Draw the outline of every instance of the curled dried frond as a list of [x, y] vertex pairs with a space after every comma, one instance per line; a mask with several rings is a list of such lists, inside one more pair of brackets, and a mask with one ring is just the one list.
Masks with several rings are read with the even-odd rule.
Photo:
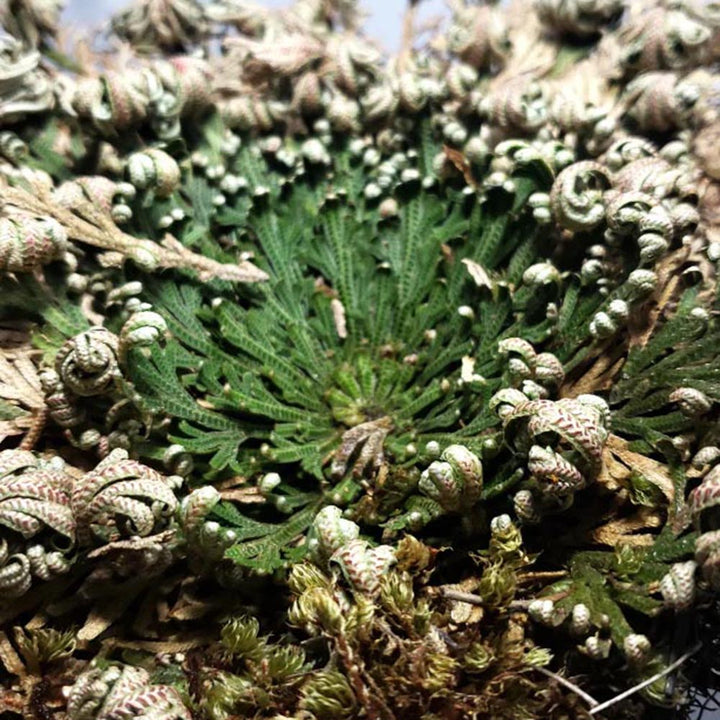
[[150, 0], [146, 2], [138, 2], [112, 17], [112, 29], [115, 34], [139, 48], [150, 49], [158, 48], [168, 50], [187, 47], [202, 37], [207, 28], [202, 6], [194, 0]]
[[596, 34], [606, 25], [621, 14], [624, 7], [624, 0], [535, 0], [535, 8], [542, 22], [551, 30], [559, 34], [566, 34], [581, 37], [588, 37]]
[[461, 0], [453, 5], [453, 21], [448, 31], [447, 38], [448, 50], [473, 67], [479, 70], [485, 70], [496, 65], [501, 65], [511, 49], [507, 28], [502, 14], [492, 7], [467, 5]]
[[0, 271], [19, 272], [30, 272], [38, 269], [42, 266], [62, 257], [68, 248], [67, 234], [62, 226], [52, 217], [36, 217], [20, 212], [13, 212], [12, 208], [6, 207], [0, 220]]
[[43, 463], [28, 451], [7, 450], [0, 453], [0, 524], [2, 528], [0, 535], [0, 586], [9, 597], [17, 597], [28, 591], [34, 578], [48, 580], [69, 570], [71, 553], [76, 540], [76, 525], [70, 504], [71, 479], [64, 471], [62, 462]]
[[582, 161], [569, 166], [560, 172], [554, 182], [550, 195], [550, 207], [557, 222], [564, 228], [574, 231], [586, 231], [597, 227], [605, 218], [604, 192], [610, 187], [610, 176], [605, 166], [593, 161]]
[[25, 49], [20, 41], [6, 34], [0, 34], [0, 121], [3, 125], [14, 122], [28, 115], [46, 112], [54, 106], [53, 87], [47, 74], [39, 67], [41, 56], [38, 51]]
[[67, 702], [67, 715], [70, 720], [107, 720], [118, 717], [150, 717], [154, 720], [190, 720], [191, 716], [189, 711], [185, 706], [177, 690], [167, 685], [151, 684], [149, 673], [141, 668], [128, 665], [112, 665], [104, 669], [93, 667], [80, 674], [73, 685], [66, 688]]
[[79, 396], [91, 396], [105, 393], [120, 376], [118, 364], [118, 337], [103, 327], [94, 327], [89, 330], [69, 340], [61, 347], [56, 356], [55, 369], [64, 387], [72, 393]]
[[619, 38], [623, 46], [621, 62], [626, 71], [634, 73], [655, 70], [671, 69], [675, 70], [695, 67], [701, 64], [707, 58], [711, 36], [710, 30], [704, 23], [694, 19], [681, 9], [666, 7], [651, 6], [638, 13], [623, 25], [619, 33]]
[[130, 459], [124, 450], [116, 449], [97, 465], [93, 471], [84, 475], [73, 487], [71, 498], [72, 511], [77, 523], [77, 537], [80, 544], [89, 545], [99, 542], [108, 542], [124, 537], [136, 535], [143, 537], [167, 526], [178, 506], [173, 489], [175, 482], [174, 478], [166, 478], [150, 468]]
[[700, 97], [700, 88], [691, 82], [679, 81], [674, 72], [646, 72], [629, 83], [625, 91], [624, 100], [628, 107], [627, 113], [637, 124], [640, 129], [646, 132], [665, 132], [685, 127], [691, 118], [693, 108]]

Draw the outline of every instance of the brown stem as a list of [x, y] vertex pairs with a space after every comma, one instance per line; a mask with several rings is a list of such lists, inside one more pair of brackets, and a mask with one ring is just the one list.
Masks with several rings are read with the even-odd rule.
[[557, 674], [542, 667], [537, 667], [536, 670], [541, 673], [553, 679], [585, 700], [591, 708], [599, 705], [598, 701], [576, 685], [565, 678]]
[[34, 414], [31, 425], [20, 444], [18, 449], [31, 451], [35, 446], [46, 424], [49, 412], [47, 407], [41, 407]]
[[567, 571], [562, 570], [558, 571], [541, 571], [524, 573], [517, 576], [518, 583], [531, 582], [536, 580], [561, 579], [568, 575]]
[[370, 692], [363, 678], [359, 660], [355, 658], [354, 653], [343, 634], [339, 633], [333, 637], [339, 655], [342, 661], [356, 696], [363, 706], [369, 720], [395, 720], [394, 714], [379, 694], [377, 687], [375, 696]]

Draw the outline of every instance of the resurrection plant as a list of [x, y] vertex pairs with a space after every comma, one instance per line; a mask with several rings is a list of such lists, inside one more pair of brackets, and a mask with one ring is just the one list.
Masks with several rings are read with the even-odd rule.
[[360, 8], [351, 0], [300, 0], [282, 12], [235, 0], [138, 2], [113, 18], [104, 51], [58, 35], [58, 2], [19, 0], [0, 6], [0, 444], [0, 660], [4, 668], [0, 708], [7, 715], [75, 720], [280, 718], [317, 719], [668, 717], [691, 712], [694, 695], [713, 691], [720, 585], [720, 430], [720, 361], [716, 274], [720, 253], [717, 44], [720, 15], [700, 2], [518, 0], [508, 9], [452, 0], [449, 26], [416, 27], [416, 2], [409, 3], [400, 53], [389, 57], [362, 34]]

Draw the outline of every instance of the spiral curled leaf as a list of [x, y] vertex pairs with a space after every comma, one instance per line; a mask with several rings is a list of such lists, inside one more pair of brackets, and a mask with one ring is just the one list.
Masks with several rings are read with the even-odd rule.
[[118, 184], [111, 179], [101, 176], [82, 176], [61, 184], [53, 193], [54, 198], [60, 205], [69, 209], [76, 209], [81, 208], [82, 204], [88, 201], [105, 212], [111, 212], [114, 197], [118, 194]]
[[324, 566], [335, 552], [343, 546], [359, 537], [360, 527], [355, 523], [342, 517], [342, 509], [331, 505], [323, 508], [314, 518], [310, 532], [309, 543], [311, 550], [311, 554], [320, 565]]
[[669, 7], [650, 7], [643, 12], [637, 14], [634, 19], [623, 27], [620, 33], [620, 38], [623, 45], [622, 65], [627, 71], [640, 72], [651, 70], [678, 69], [693, 67], [701, 63], [707, 55], [711, 32], [704, 23], [691, 17], [681, 9], [673, 9]]
[[118, 355], [121, 360], [127, 356], [128, 351], [132, 348], [141, 348], [150, 346], [159, 341], [167, 331], [167, 325], [163, 317], [154, 311], [144, 310], [132, 314], [123, 325], [119, 334], [118, 347]]
[[66, 78], [60, 91], [60, 101], [68, 113], [90, 121], [103, 135], [111, 136], [118, 130], [124, 130], [149, 120], [161, 140], [176, 137], [180, 132], [179, 119], [189, 116], [193, 116], [209, 107], [211, 95], [209, 86], [210, 72], [207, 63], [201, 59], [184, 56], [144, 63], [138, 68], [131, 68], [122, 73], [111, 71], [100, 77], [86, 77], [73, 81]]
[[598, 226], [605, 218], [604, 192], [610, 187], [610, 177], [605, 167], [593, 161], [582, 161], [569, 166], [559, 173], [553, 184], [550, 196], [550, 207], [557, 222], [564, 228], [574, 231], [588, 231]]
[[712, 400], [704, 393], [696, 388], [688, 387], [676, 388], [670, 395], [668, 399], [672, 402], [678, 403], [682, 412], [689, 417], [698, 417], [707, 413], [712, 408]]
[[138, 535], [143, 537], [151, 534], [166, 526], [177, 507], [177, 501], [168, 479], [141, 463], [128, 459], [127, 452], [121, 449], [115, 449], [92, 470], [75, 483], [71, 496], [71, 505], [77, 524], [77, 536], [79, 544], [86, 546], [98, 541], [107, 542], [126, 536]]
[[542, 85], [534, 81], [530, 82], [521, 78], [514, 78], [495, 90], [481, 101], [480, 110], [487, 118], [490, 124], [514, 129], [524, 132], [532, 132], [538, 129], [546, 121], [548, 109], [546, 96]]
[[206, 29], [206, 22], [202, 7], [194, 0], [149, 0], [148, 2], [132, 6], [112, 17], [112, 26], [113, 32], [133, 45], [140, 47], [150, 47], [172, 49], [189, 45], [193, 41], [198, 39]]
[[419, 490], [437, 502], [446, 512], [457, 512], [463, 509], [469, 509], [479, 498], [482, 487], [483, 476], [481, 460], [467, 448], [461, 445], [451, 445], [443, 451], [440, 460], [433, 462], [421, 475], [418, 485]]
[[402, 109], [413, 113], [417, 113], [424, 107], [428, 100], [427, 92], [415, 74], [407, 72], [399, 76], [398, 83], [399, 105]]
[[448, 32], [448, 49], [466, 63], [479, 70], [483, 70], [494, 64], [502, 64], [507, 57], [510, 47], [506, 24], [501, 14], [491, 7], [485, 6], [464, 6], [456, 5], [452, 24]]
[[666, 132], [686, 126], [691, 118], [692, 110], [700, 97], [700, 88], [692, 83], [679, 81], [673, 72], [648, 72], [641, 75], [631, 82], [625, 90], [624, 99], [628, 106], [627, 115], [635, 121], [640, 129], [646, 132]]
[[19, 214], [4, 217], [0, 217], [0, 271], [17, 272], [31, 272], [63, 256], [68, 247], [67, 234], [62, 226], [52, 218], [35, 218]]
[[32, 573], [29, 559], [22, 553], [10, 553], [6, 539], [2, 538], [0, 542], [0, 590], [10, 598], [16, 598], [25, 594], [32, 587]]
[[67, 341], [57, 353], [55, 364], [56, 371], [63, 386], [73, 394], [84, 397], [98, 395], [107, 391], [119, 375], [118, 360], [118, 337], [103, 327], [94, 327]]
[[532, 477], [559, 495], [566, 495], [583, 488], [585, 484], [585, 479], [577, 467], [553, 450], [549, 448], [544, 448], [538, 445], [533, 445], [528, 454], [528, 468]]
[[67, 715], [70, 720], [109, 720], [113, 718], [134, 717], [151, 717], [155, 720], [190, 720], [191, 716], [177, 691], [172, 686], [151, 684], [149, 673], [143, 669], [127, 665], [123, 666], [113, 665], [106, 668], [92, 667], [79, 675], [67, 692]]
[[4, 125], [15, 122], [27, 115], [45, 112], [54, 106], [53, 90], [49, 76], [40, 68], [41, 54], [36, 50], [27, 50], [21, 41], [4, 32], [0, 40], [0, 121]]
[[[596, 478], [602, 467], [602, 458], [609, 419], [609, 408], [603, 399], [592, 395], [581, 395], [574, 399], [551, 400], [521, 400], [522, 393], [512, 397], [506, 388], [492, 397], [490, 404], [502, 419], [506, 443], [526, 462], [532, 486], [520, 489], [515, 495], [513, 501], [516, 514], [523, 523], [534, 524], [539, 522], [545, 514], [564, 511], [572, 504], [575, 492], [584, 488]], [[503, 398], [511, 399], [512, 403], [506, 402]]]
[[583, 603], [577, 603], [572, 608], [570, 619], [570, 632], [575, 635], [580, 636], [586, 635], [590, 631], [591, 625], [591, 612], [587, 605]]
[[[651, 195], [657, 202], [669, 197], [684, 196], [691, 198], [696, 194], [693, 185], [696, 179], [693, 172], [687, 172], [682, 164], [674, 166], [658, 154], [653, 154], [630, 161], [613, 174], [613, 190], [610, 194], [614, 197], [615, 193], [643, 193]], [[668, 207], [674, 206], [676, 202], [671, 202]]]
[[712, 589], [716, 591], [720, 590], [720, 530], [713, 530], [702, 534], [697, 540], [695, 546], [695, 560], [701, 572], [703, 578], [709, 585]]
[[[614, 141], [606, 151], [602, 159], [611, 170], [617, 171], [630, 163], [643, 159], [650, 158], [657, 162], [657, 149], [652, 141], [637, 135], [629, 135], [631, 136], [622, 137]], [[617, 175], [613, 179], [614, 187], [621, 189], [640, 189], [634, 187], [632, 188], [619, 185]]]
[[649, 659], [652, 647], [648, 637], [642, 634], [632, 633], [625, 637], [623, 644], [623, 650], [627, 658], [630, 665], [638, 668], [646, 664]]
[[76, 524], [70, 505], [70, 477], [56, 464], [44, 465], [32, 453], [21, 450], [7, 450], [0, 453], [0, 565], [0, 585], [11, 596], [23, 595], [29, 588], [33, 577], [46, 581], [68, 571], [70, 564], [67, 554], [74, 548]]
[[568, 613], [549, 599], [535, 599], [529, 604], [528, 611], [529, 615], [534, 621], [549, 627], [557, 627], [564, 622]]
[[703, 522], [703, 516], [705, 512], [720, 504], [720, 466], [714, 466], [707, 474], [699, 485], [692, 490], [687, 499], [687, 506], [689, 515], [695, 525], [702, 530], [705, 529]]
[[15, 133], [11, 131], [0, 132], [0, 154], [7, 159], [17, 162], [25, 158], [28, 153], [28, 148], [24, 141]]
[[330, 560], [332, 564], [337, 564], [350, 585], [355, 591], [374, 596], [379, 591], [381, 578], [395, 561], [394, 549], [387, 545], [372, 547], [365, 540], [355, 539], [346, 543], [334, 552]]
[[538, 400], [522, 403], [503, 419], [506, 432], [511, 437], [517, 421], [526, 421], [530, 438], [547, 433], [556, 434], [559, 440], [578, 453], [578, 457], [590, 480], [599, 470], [602, 463], [602, 451], [607, 435], [605, 420], [600, 411], [591, 405], [578, 399], [563, 399], [558, 401]]
[[579, 37], [587, 37], [595, 34], [622, 12], [624, 3], [620, 0], [536, 0], [534, 4], [540, 20], [552, 30], [560, 34], [566, 34]]
[[45, 526], [65, 537], [72, 544], [74, 537], [74, 522], [70, 511], [68, 493], [70, 480], [62, 471], [42, 467], [32, 453], [20, 450], [7, 450], [0, 453], [0, 524], [18, 533], [25, 539], [34, 538]]
[[685, 562], [673, 564], [669, 572], [664, 575], [660, 582], [660, 590], [666, 607], [678, 611], [688, 610], [694, 602], [696, 589], [695, 580], [695, 574], [698, 564], [693, 560]]
[[176, 190], [180, 182], [180, 169], [176, 161], [166, 152], [157, 148], [150, 148], [144, 151], [133, 154], [127, 159], [127, 171], [130, 182], [138, 189], [152, 188], [159, 197], [166, 197]]
[[198, 534], [206, 518], [212, 510], [220, 501], [220, 495], [214, 487], [210, 486], [204, 486], [194, 490], [182, 500], [179, 509], [179, 515], [181, 527], [187, 536], [192, 538]]

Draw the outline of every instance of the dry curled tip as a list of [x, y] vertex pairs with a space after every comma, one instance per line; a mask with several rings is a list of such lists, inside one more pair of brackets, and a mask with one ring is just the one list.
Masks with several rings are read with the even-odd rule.
[[692, 111], [700, 96], [700, 88], [694, 83], [679, 79], [674, 72], [647, 72], [637, 77], [626, 87], [623, 98], [627, 108], [627, 116], [632, 119], [643, 132], [666, 132], [686, 127], [692, 118]]
[[589, 231], [598, 226], [605, 218], [604, 192], [610, 187], [610, 175], [605, 165], [592, 161], [582, 161], [570, 165], [559, 173], [553, 184], [550, 196], [550, 207], [556, 220], [563, 228], [574, 231]]
[[549, 29], [561, 35], [570, 35], [578, 37], [588, 37], [594, 35], [621, 13], [624, 7], [624, 0], [535, 0], [534, 5], [540, 19]]
[[167, 685], [151, 684], [149, 673], [144, 669], [127, 665], [112, 665], [103, 669], [93, 666], [78, 676], [73, 685], [62, 689], [67, 698], [67, 713], [69, 720], [116, 720], [120, 718], [144, 718], [144, 720], [190, 720], [191, 716], [189, 710], [185, 707], [177, 690]]
[[68, 247], [67, 233], [57, 221], [50, 217], [34, 217], [8, 207], [3, 212], [4, 216], [0, 218], [0, 271], [17, 272], [31, 272], [63, 256]]
[[207, 24], [202, 6], [195, 0], [145, 0], [136, 3], [112, 17], [112, 29], [115, 34], [139, 48], [175, 49], [189, 46], [200, 38], [207, 29]]
[[93, 327], [65, 342], [56, 355], [55, 369], [63, 386], [73, 394], [84, 397], [102, 394], [110, 389], [114, 381], [120, 377], [120, 371], [118, 365], [118, 337], [103, 327]]
[[77, 536], [79, 544], [86, 546], [99, 542], [108, 542], [135, 535], [147, 536], [167, 526], [178, 505], [173, 490], [173, 480], [136, 461], [128, 459], [127, 451], [115, 449], [90, 472], [86, 474], [74, 485], [71, 497], [71, 505], [77, 524]]
[[7, 450], [0, 453], [0, 589], [11, 597], [19, 597], [30, 588], [33, 578], [48, 580], [67, 571], [70, 566], [69, 555], [74, 548], [76, 536], [76, 524], [70, 505], [70, 487], [72, 480], [64, 471], [62, 463], [57, 460], [47, 463], [42, 462], [32, 453], [21, 450]]
[[638, 13], [620, 28], [619, 37], [622, 47], [621, 63], [625, 70], [635, 73], [654, 70], [691, 68], [700, 65], [708, 58], [709, 44], [711, 37], [711, 30], [705, 23], [690, 16], [683, 10], [659, 6], [655, 6]]
[[530, 133], [539, 130], [547, 120], [548, 110], [548, 101], [543, 87], [539, 82], [521, 77], [517, 77], [509, 80], [493, 90], [491, 94], [483, 98], [479, 106], [480, 113], [485, 116], [490, 124], [504, 129]]

